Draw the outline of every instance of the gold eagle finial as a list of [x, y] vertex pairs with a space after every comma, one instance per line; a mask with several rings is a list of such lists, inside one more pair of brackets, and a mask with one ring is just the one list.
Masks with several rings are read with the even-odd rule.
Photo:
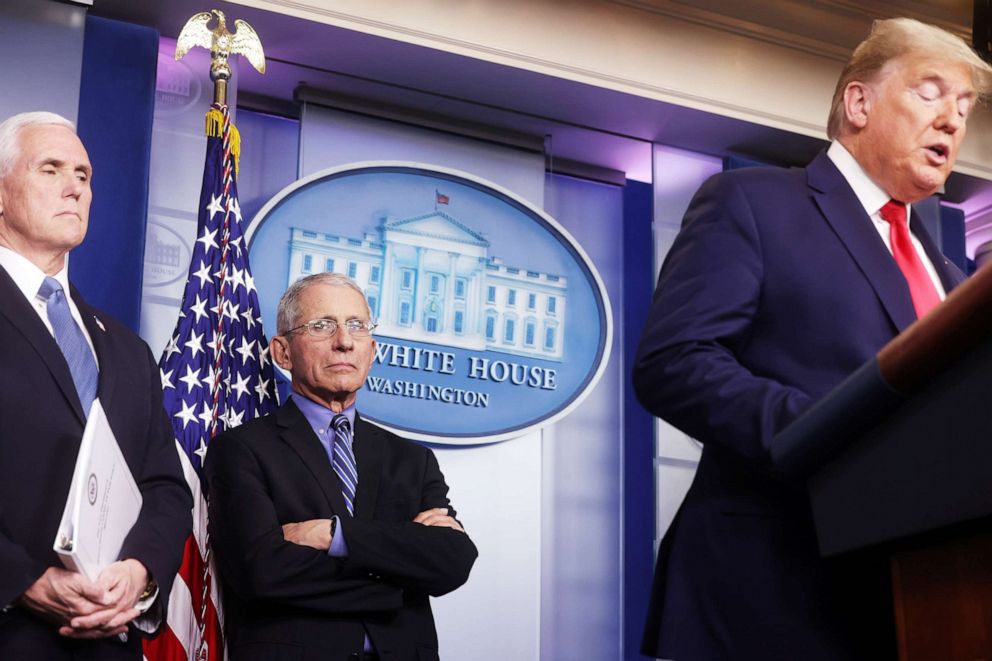
[[[194, 15], [186, 22], [177, 39], [175, 59], [179, 60], [194, 47], [198, 46], [210, 50], [212, 59], [210, 71], [211, 80], [215, 81], [215, 100], [224, 104], [226, 95], [226, 82], [231, 76], [231, 70], [227, 60], [231, 54], [242, 54], [260, 74], [265, 72], [265, 60], [263, 48], [256, 32], [247, 22], [239, 19], [234, 22], [236, 30], [233, 34], [227, 30], [225, 13], [215, 9], [209, 12], [202, 12]], [[211, 29], [207, 26], [215, 16], [217, 20], [217, 26]]]

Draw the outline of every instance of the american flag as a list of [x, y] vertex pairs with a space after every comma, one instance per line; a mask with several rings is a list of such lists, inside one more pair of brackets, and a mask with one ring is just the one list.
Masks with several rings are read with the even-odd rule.
[[158, 638], [145, 642], [144, 653], [148, 661], [224, 661], [221, 606], [216, 580], [211, 566], [206, 504], [201, 486], [203, 461], [211, 439], [220, 432], [277, 409], [275, 379], [262, 326], [258, 298], [249, 266], [236, 185], [236, 162], [240, 138], [230, 121], [227, 106], [214, 104], [207, 115], [207, 151], [200, 199], [197, 235], [177, 325], [160, 361], [165, 407], [171, 419], [185, 475], [194, 495], [193, 534], [187, 539], [183, 562], [170, 594], [167, 622]]

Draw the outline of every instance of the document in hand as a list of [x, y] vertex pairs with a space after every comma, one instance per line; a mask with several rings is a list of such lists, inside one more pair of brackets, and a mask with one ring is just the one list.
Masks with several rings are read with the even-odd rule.
[[142, 496], [128, 467], [99, 400], [95, 399], [91, 407], [76, 462], [70, 490], [53, 548], [67, 568], [83, 573], [88, 579], [95, 580], [103, 568], [117, 560], [125, 538], [138, 517], [142, 503]]

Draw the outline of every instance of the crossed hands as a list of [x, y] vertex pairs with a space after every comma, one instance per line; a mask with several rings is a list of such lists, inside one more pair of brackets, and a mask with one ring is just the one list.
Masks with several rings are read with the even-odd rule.
[[[299, 545], [309, 546], [322, 551], [327, 551], [330, 547], [331, 540], [330, 529], [330, 519], [315, 519], [297, 523], [286, 523], [282, 527], [285, 540]], [[427, 526], [448, 527], [463, 532], [462, 526], [452, 517], [448, 514], [449, 510], [445, 508], [434, 508], [418, 513], [412, 521]]]
[[464, 530], [457, 520], [450, 516], [448, 508], [433, 508], [419, 513], [412, 521], [428, 526], [448, 527], [463, 532]]
[[20, 604], [59, 626], [59, 634], [70, 638], [83, 639], [103, 638], [127, 632], [127, 624], [142, 613], [135, 606], [148, 581], [149, 575], [143, 564], [133, 558], [115, 562], [104, 569], [94, 582], [79, 573], [56, 567], [50, 567], [20, 597]]

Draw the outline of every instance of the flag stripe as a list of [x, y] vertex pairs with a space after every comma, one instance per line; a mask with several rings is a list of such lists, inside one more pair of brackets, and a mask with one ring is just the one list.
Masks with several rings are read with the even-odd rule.
[[184, 650], [195, 649], [196, 632], [198, 628], [194, 619], [190, 592], [181, 577], [177, 577], [170, 595], [168, 619], [169, 633]]
[[268, 344], [263, 331], [258, 298], [249, 266], [235, 176], [235, 164], [230, 147], [234, 130], [226, 107], [214, 104], [207, 117], [208, 137], [196, 238], [176, 328], [160, 360], [164, 405], [173, 426], [184, 472], [194, 496], [193, 531], [186, 544], [182, 565], [173, 586], [164, 641], [144, 644], [148, 661], [170, 661], [173, 648], [180, 647], [189, 661], [222, 661], [224, 657], [221, 602], [211, 556], [206, 503], [201, 485], [203, 462], [212, 437], [251, 418], [273, 412], [277, 406], [276, 385], [273, 369], [266, 354]]
[[164, 626], [163, 629], [156, 638], [144, 641], [144, 658], [148, 661], [188, 661], [189, 658], [187, 654], [186, 648], [176, 636], [173, 629]]

